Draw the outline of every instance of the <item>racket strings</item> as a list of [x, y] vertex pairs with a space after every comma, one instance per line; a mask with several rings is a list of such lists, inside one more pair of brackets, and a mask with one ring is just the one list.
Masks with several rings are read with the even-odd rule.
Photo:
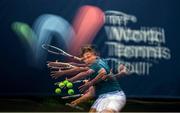
[[42, 48], [46, 50], [50, 53], [58, 55], [62, 54], [61, 55], [69, 57], [75, 59], [79, 61], [82, 61], [82, 59], [78, 57], [72, 55], [68, 53], [57, 47], [51, 45], [45, 44], [44, 45], [43, 43]]

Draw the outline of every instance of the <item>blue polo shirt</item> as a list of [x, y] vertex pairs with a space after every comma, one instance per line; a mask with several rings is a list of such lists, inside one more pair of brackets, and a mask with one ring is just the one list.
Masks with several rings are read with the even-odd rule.
[[[102, 94], [104, 94], [110, 92], [116, 91], [120, 91], [123, 89], [121, 89], [119, 84], [117, 80], [114, 78], [113, 80], [109, 79], [107, 80], [103, 80], [99, 82], [96, 84], [95, 83], [95, 88], [96, 96], [98, 96]], [[107, 63], [103, 60], [99, 58], [89, 67], [89, 68], [95, 71], [94, 72], [94, 73], [90, 75], [90, 78], [91, 80], [95, 78], [98, 74], [99, 70], [101, 70], [103, 67], [106, 71], [107, 75], [104, 76], [111, 76], [107, 74], [111, 73], [110, 72], [110, 69]]]

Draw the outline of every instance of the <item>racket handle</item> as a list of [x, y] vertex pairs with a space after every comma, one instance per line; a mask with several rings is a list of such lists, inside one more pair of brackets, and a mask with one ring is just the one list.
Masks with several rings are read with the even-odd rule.
[[61, 99], [66, 99], [79, 97], [84, 95], [82, 94], [75, 94], [77, 95], [67, 96], [61, 97]]

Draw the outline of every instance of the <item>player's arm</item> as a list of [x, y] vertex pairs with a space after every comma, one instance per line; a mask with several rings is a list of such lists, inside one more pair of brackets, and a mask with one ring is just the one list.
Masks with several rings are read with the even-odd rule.
[[72, 105], [75, 106], [81, 103], [86, 102], [94, 97], [95, 93], [94, 87], [92, 86], [88, 89], [87, 93], [84, 94], [84, 95], [77, 99], [71, 102]]
[[119, 79], [121, 77], [129, 74], [128, 71], [127, 67], [125, 65], [121, 64], [119, 67], [119, 73], [118, 73], [114, 75], [113, 76], [117, 79]]
[[70, 67], [70, 64], [62, 62], [54, 61], [56, 62], [50, 61], [48, 61], [47, 64], [48, 67], [60, 67], [69, 65]]
[[74, 66], [83, 67], [87, 67], [87, 64], [81, 63], [70, 62], [68, 63]]
[[120, 65], [119, 68], [119, 73], [118, 73], [114, 75], [112, 72], [112, 70], [106, 77], [105, 75], [102, 79], [104, 80], [109, 79], [115, 79], [113, 78], [119, 79], [121, 77], [129, 74], [128, 71], [127, 67], [123, 65]]
[[86, 70], [88, 71], [81, 72], [76, 75], [73, 77], [68, 79], [68, 81], [73, 82], [84, 78], [90, 75], [90, 74], [94, 73], [94, 70], [90, 69]]
[[105, 76], [106, 76], [107, 73], [105, 69], [103, 68], [101, 68], [98, 73], [98, 74], [95, 78], [90, 81], [89, 81], [91, 86], [92, 86], [99, 82], [103, 80], [102, 78]]
[[68, 66], [72, 68], [73, 67], [87, 67], [87, 65], [83, 63], [79, 63], [71, 62], [68, 63], [55, 61], [55, 62], [48, 61], [47, 64], [48, 67], [50, 68], [54, 67], [52, 68], [57, 67], [67, 67]]
[[107, 75], [105, 74], [107, 73], [105, 69], [103, 68], [101, 68], [98, 73], [98, 74], [95, 78], [90, 81], [79, 87], [79, 90], [82, 92], [86, 90], [90, 87], [94, 85], [103, 80], [102, 78]]
[[52, 78], [56, 78], [55, 79], [67, 74], [67, 75], [75, 72], [83, 72], [88, 70], [88, 67], [75, 67], [73, 68], [68, 70], [58, 71], [60, 70], [56, 71], [58, 70], [52, 71], [51, 70], [51, 74]]

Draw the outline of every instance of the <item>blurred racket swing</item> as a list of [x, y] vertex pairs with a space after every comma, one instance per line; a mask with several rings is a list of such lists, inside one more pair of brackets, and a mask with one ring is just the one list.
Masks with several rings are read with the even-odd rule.
[[[66, 91], [67, 89], [68, 95], [69, 96], [61, 97], [63, 99], [67, 99], [71, 98], [80, 97], [82, 96], [81, 100], [85, 98], [89, 98], [92, 97], [91, 94], [93, 92], [88, 93], [89, 89], [84, 94], [84, 97], [83, 94], [74, 94], [74, 89], [72, 89], [74, 85], [72, 84], [83, 82], [83, 79], [82, 82], [80, 77], [83, 76], [87, 76], [91, 73], [87, 72], [90, 70], [87, 64], [81, 67], [79, 64], [78, 66], [72, 63], [57, 62], [57, 61], [55, 62], [50, 62], [48, 63], [48, 67], [51, 69], [56, 69], [56, 71], [51, 71], [51, 74], [52, 78], [56, 78], [55, 79], [63, 75], [69, 75], [66, 73], [75, 72], [75, 71], [79, 73], [76, 76], [66, 80], [53, 84], [59, 86], [55, 89], [55, 93], [58, 94], [60, 94], [62, 90]], [[66, 57], [72, 58], [78, 61], [82, 61], [82, 59], [80, 58], [67, 53], [61, 49], [51, 45], [45, 44], [43, 44], [42, 47], [50, 53], [58, 55], [68, 56]], [[127, 72], [128, 69], [127, 68], [123, 66], [123, 68], [120, 68], [120, 72], [118, 72], [118, 74], [109, 73], [108, 76], [102, 76], [105, 78], [101, 78], [105, 81], [109, 79], [115, 80], [114, 78], [120, 77], [121, 76], [125, 74], [129, 74]], [[75, 106], [72, 104], [65, 104], [71, 107], [76, 107], [74, 108], [78, 109], [76, 104]], [[80, 89], [80, 92], [82, 92], [81, 88], [86, 86], [83, 86], [88, 84], [85, 84], [81, 86], [77, 89]], [[86, 94], [89, 96], [85, 96]], [[79, 80], [81, 80], [80, 81], [76, 81]], [[98, 78], [93, 78], [96, 79]], [[91, 81], [93, 81], [92, 79]], [[68, 80], [70, 81], [67, 81]]]
[[42, 47], [44, 49], [48, 51], [48, 52], [53, 54], [66, 56], [72, 58], [76, 60], [81, 61], [81, 58], [74, 56], [68, 53], [57, 47], [47, 44], [43, 44]]
[[[56, 87], [55, 92], [56, 94], [60, 94], [63, 92], [61, 91], [66, 91], [67, 89], [68, 96], [62, 96], [61, 99], [67, 99], [76, 98], [84, 95], [82, 94], [74, 94], [74, 90], [73, 88], [74, 84], [83, 82], [83, 80], [80, 80], [73, 82], [72, 83], [66, 80], [63, 81], [54, 83], [54, 85], [58, 86]], [[43, 49], [52, 54], [58, 55], [62, 55], [67, 57], [72, 58], [78, 61], [82, 61], [81, 58], [74, 56], [68, 53], [57, 47], [47, 44], [43, 44], [42, 47]], [[60, 71], [71, 69], [75, 67], [76, 66], [70, 65], [72, 64], [62, 62], [58, 62], [58, 66], [56, 67], [51, 67], [55, 69], [57, 68]], [[84, 109], [78, 106], [72, 106], [68, 103], [64, 104], [70, 107], [72, 107], [76, 109], [82, 110]]]

